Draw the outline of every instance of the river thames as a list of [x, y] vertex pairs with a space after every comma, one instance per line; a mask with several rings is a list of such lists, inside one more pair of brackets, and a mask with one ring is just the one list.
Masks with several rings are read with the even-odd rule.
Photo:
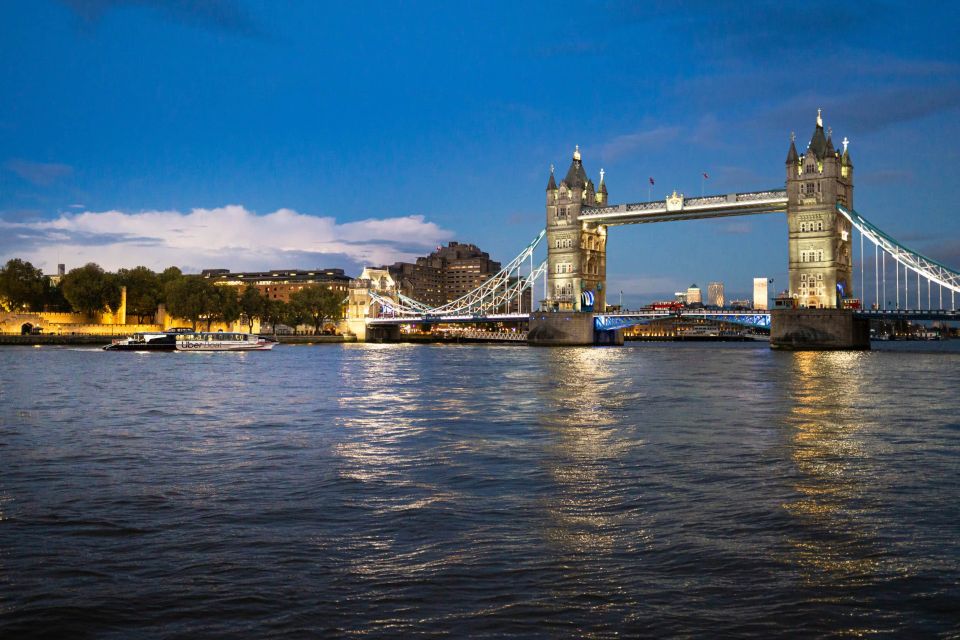
[[539, 349], [521, 346], [423, 345], [282, 346], [264, 353], [110, 353], [92, 349], [6, 347], [0, 351], [0, 637], [21, 637], [539, 637], [956, 637], [960, 628], [960, 343], [888, 344], [872, 352], [776, 353], [759, 344], [629, 344], [623, 348]]

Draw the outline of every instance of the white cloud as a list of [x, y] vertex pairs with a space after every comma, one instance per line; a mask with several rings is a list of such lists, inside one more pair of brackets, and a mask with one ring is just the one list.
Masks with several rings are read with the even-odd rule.
[[600, 156], [607, 161], [613, 161], [621, 157], [662, 148], [666, 144], [678, 138], [681, 132], [680, 126], [659, 126], [653, 128], [616, 136], [601, 146]]
[[53, 220], [23, 223], [0, 221], [0, 255], [22, 257], [48, 269], [60, 261], [71, 267], [94, 261], [109, 270], [142, 265], [158, 270], [174, 264], [189, 272], [209, 267], [249, 270], [280, 268], [378, 265], [412, 258], [452, 237], [452, 233], [417, 215], [365, 220], [340, 224], [333, 218], [307, 215], [285, 208], [260, 216], [237, 204], [213, 209], [194, 209], [187, 213], [175, 211], [151, 211], [128, 213], [120, 211], [65, 213]]

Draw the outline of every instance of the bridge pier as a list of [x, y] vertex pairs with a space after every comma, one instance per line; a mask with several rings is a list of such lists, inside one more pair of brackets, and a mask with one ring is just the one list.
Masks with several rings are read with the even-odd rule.
[[559, 311], [561, 312], [535, 312], [530, 315], [527, 339], [528, 344], [536, 346], [581, 346], [604, 345], [624, 345], [623, 333], [621, 329], [599, 331], [595, 329], [594, 314], [590, 312]]
[[369, 342], [381, 343], [386, 342], [398, 342], [401, 337], [400, 325], [391, 324], [389, 325], [367, 325], [364, 341]]
[[773, 350], [870, 350], [870, 333], [869, 320], [855, 316], [853, 310], [839, 309], [773, 309], [771, 313], [771, 334], [770, 345]]

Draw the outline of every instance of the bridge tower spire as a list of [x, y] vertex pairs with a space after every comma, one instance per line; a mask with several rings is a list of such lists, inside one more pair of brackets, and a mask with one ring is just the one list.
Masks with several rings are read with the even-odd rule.
[[576, 146], [567, 174], [557, 185], [554, 179], [552, 167], [546, 195], [546, 236], [548, 251], [547, 296], [543, 303], [548, 309], [572, 311], [603, 311], [605, 306], [606, 246], [606, 226], [580, 221], [580, 215], [593, 207], [606, 206], [608, 201], [607, 187], [603, 175], [598, 189], [583, 169], [581, 148]]
[[852, 224], [835, 210], [838, 203], [852, 209], [853, 187], [852, 163], [845, 147], [842, 155], [834, 148], [831, 135], [825, 135], [820, 109], [818, 111], [816, 125], [804, 155], [798, 154], [792, 139], [786, 162], [787, 211], [789, 254], [789, 293], [799, 307], [834, 308], [842, 306], [842, 298], [854, 297], [852, 273]]

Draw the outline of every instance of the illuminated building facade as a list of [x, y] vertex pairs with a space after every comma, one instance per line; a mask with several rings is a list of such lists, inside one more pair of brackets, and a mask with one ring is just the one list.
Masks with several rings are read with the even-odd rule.
[[753, 309], [762, 310], [768, 309], [768, 279], [765, 277], [753, 279]]
[[722, 308], [725, 303], [724, 286], [723, 282], [709, 282], [707, 290], [707, 305]]
[[853, 209], [853, 166], [845, 137], [842, 153], [833, 146], [831, 131], [824, 132], [822, 117], [818, 110], [815, 130], [803, 156], [799, 156], [792, 138], [786, 162], [788, 207], [787, 214], [789, 241], [789, 293], [799, 307], [818, 308], [833, 308], [841, 306], [839, 302], [842, 298], [853, 297], [852, 272], [851, 223], [835, 209], [837, 204]]
[[547, 308], [560, 310], [579, 311], [591, 306], [598, 311], [605, 310], [606, 250], [606, 225], [579, 221], [580, 212], [591, 207], [607, 206], [608, 196], [602, 169], [598, 188], [587, 176], [583, 167], [580, 150], [576, 147], [567, 175], [557, 185], [552, 166], [546, 190], [546, 239], [548, 246], [547, 296], [544, 302]]
[[200, 274], [219, 286], [231, 286], [241, 288], [251, 285], [255, 286], [261, 294], [271, 300], [289, 302], [291, 294], [310, 286], [321, 286], [342, 295], [346, 299], [351, 278], [341, 269], [297, 270], [293, 269], [262, 272], [231, 272], [226, 269], [205, 269]]

